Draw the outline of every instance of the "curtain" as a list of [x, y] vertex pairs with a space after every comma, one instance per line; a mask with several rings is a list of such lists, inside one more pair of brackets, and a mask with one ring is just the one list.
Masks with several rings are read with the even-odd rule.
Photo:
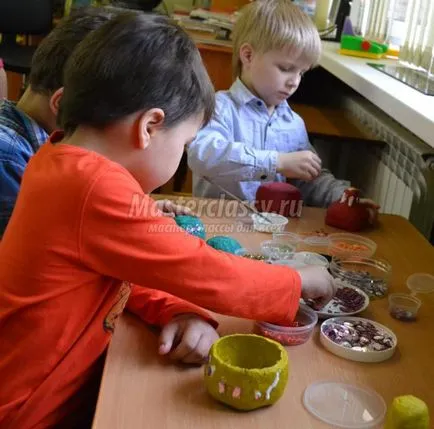
[[400, 60], [433, 73], [434, 53], [434, 3], [430, 0], [409, 0], [406, 17], [406, 28], [407, 28], [405, 40], [401, 48], [400, 56]]

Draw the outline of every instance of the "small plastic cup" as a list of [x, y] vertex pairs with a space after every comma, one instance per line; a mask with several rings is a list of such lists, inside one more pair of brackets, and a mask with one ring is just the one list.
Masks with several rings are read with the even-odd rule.
[[285, 346], [291, 346], [300, 345], [308, 341], [312, 336], [314, 328], [318, 321], [318, 316], [315, 311], [314, 311], [306, 305], [300, 304], [299, 310], [292, 326], [282, 326], [264, 322], [255, 322], [254, 332], [259, 335], [261, 335], [274, 340]]
[[416, 320], [418, 311], [421, 306], [421, 300], [413, 296], [406, 294], [399, 293], [389, 294], [389, 311], [391, 316], [398, 320], [410, 322]]

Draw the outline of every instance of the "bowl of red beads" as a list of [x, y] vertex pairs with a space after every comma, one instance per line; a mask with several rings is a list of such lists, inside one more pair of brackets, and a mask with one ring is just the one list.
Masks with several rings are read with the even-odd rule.
[[349, 256], [372, 257], [375, 253], [378, 245], [373, 241], [365, 237], [359, 235], [347, 233], [336, 233], [328, 235], [328, 252], [331, 256], [340, 258]]
[[312, 336], [314, 328], [318, 321], [318, 316], [314, 310], [304, 304], [300, 304], [300, 306], [294, 321], [288, 326], [277, 325], [266, 322], [262, 322], [256, 321], [254, 329], [255, 333], [274, 340], [285, 346], [291, 346], [300, 345], [307, 342]]

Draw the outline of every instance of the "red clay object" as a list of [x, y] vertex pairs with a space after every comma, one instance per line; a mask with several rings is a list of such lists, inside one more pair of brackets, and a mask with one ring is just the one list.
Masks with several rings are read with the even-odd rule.
[[365, 205], [360, 203], [360, 191], [355, 188], [348, 188], [344, 193], [340, 201], [331, 204], [326, 213], [325, 223], [330, 226], [332, 226], [346, 231], [355, 232], [362, 230], [370, 225], [370, 213], [368, 207]]
[[286, 217], [300, 217], [302, 208], [302, 195], [298, 188], [288, 183], [280, 182], [269, 182], [262, 185], [257, 189], [255, 206], [258, 211], [263, 212], [274, 212]]

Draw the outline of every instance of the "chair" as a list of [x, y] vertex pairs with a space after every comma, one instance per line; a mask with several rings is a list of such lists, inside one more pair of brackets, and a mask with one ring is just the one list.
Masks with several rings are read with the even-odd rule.
[[53, 0], [0, 0], [0, 33], [2, 36], [0, 46], [0, 57], [3, 58], [5, 70], [26, 75], [30, 72], [32, 58], [37, 46], [24, 46], [17, 43], [17, 35], [23, 35], [27, 36], [36, 35], [46, 35], [51, 31], [52, 27], [53, 14], [54, 4]]

